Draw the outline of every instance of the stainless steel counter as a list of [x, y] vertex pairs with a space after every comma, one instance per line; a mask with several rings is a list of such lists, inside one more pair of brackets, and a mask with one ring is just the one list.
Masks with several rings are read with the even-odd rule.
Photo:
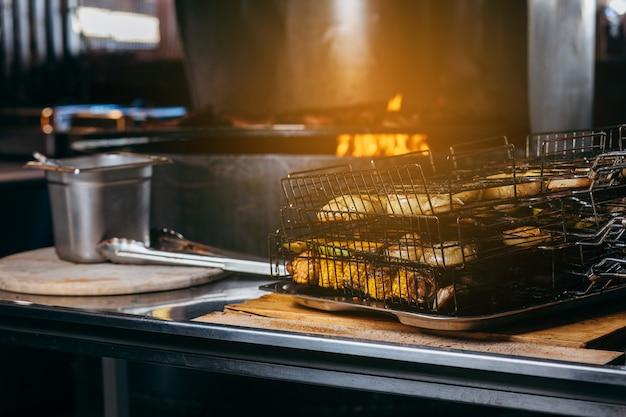
[[[517, 356], [489, 354], [470, 351], [358, 340], [194, 322], [192, 318], [214, 311], [221, 311], [226, 304], [259, 297], [259, 285], [269, 282], [265, 277], [235, 275], [220, 281], [191, 289], [139, 296], [87, 297], [44, 297], [0, 292], [0, 343], [103, 357], [110, 371], [107, 385], [110, 393], [119, 390], [119, 364], [129, 361], [152, 363], [220, 373], [416, 397], [576, 416], [619, 415], [626, 413], [626, 367], [623, 363], [610, 365], [591, 365], [573, 362], [543, 360]], [[109, 404], [108, 415], [123, 415], [124, 404], [118, 400]]]

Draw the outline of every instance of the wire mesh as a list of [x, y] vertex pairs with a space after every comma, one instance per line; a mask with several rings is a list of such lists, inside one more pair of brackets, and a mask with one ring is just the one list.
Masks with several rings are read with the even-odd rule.
[[[611, 285], [624, 285], [624, 232], [626, 169], [623, 150], [606, 152], [606, 132], [580, 133], [545, 138], [539, 157], [517, 159], [514, 146], [489, 139], [483, 150], [452, 148], [444, 172], [429, 166], [430, 155], [407, 155], [400, 158], [374, 160], [369, 169], [355, 170], [348, 166], [336, 166], [292, 174], [281, 181], [288, 204], [281, 211], [282, 227], [275, 237], [274, 250], [277, 258], [285, 262], [294, 283], [323, 294], [339, 294], [358, 303], [373, 301], [382, 302], [390, 309], [451, 316], [490, 314], [512, 309], [520, 309], [600, 291]], [[611, 141], [621, 147], [621, 139], [611, 135]]]

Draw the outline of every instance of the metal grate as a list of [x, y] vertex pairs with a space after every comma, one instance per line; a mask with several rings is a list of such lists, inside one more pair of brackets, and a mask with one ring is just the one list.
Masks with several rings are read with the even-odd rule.
[[526, 141], [526, 156], [530, 158], [535, 157], [541, 157], [542, 154], [566, 154], [569, 152], [581, 152], [597, 150], [601, 152], [620, 150], [624, 150], [624, 134], [626, 126], [622, 124], [591, 129], [583, 129], [571, 131], [559, 131], [535, 133], [528, 135]]
[[[339, 294], [355, 303], [382, 302], [389, 309], [459, 317], [520, 309], [602, 291], [609, 286], [624, 285], [625, 211], [626, 167], [623, 150], [606, 152], [604, 133], [588, 135], [569, 135], [565, 147], [560, 139], [548, 138], [539, 158], [516, 159], [514, 148], [508, 143], [492, 145], [482, 150], [451, 150], [445, 173], [423, 164], [423, 154], [373, 161], [370, 169], [354, 170], [349, 166], [337, 166], [292, 174], [281, 181], [289, 204], [281, 210], [282, 228], [275, 237], [274, 254], [288, 266], [294, 282], [313, 294]], [[572, 137], [580, 141], [581, 146], [570, 146]], [[496, 152], [501, 158], [485, 157]]]

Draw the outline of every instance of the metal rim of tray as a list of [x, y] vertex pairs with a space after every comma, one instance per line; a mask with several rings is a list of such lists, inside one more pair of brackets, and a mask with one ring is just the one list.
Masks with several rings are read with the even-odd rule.
[[382, 302], [370, 301], [349, 296], [315, 296], [299, 293], [297, 288], [291, 280], [283, 280], [277, 282], [261, 286], [260, 289], [292, 296], [297, 303], [307, 307], [330, 312], [351, 311], [365, 311], [381, 313], [394, 316], [398, 319], [400, 323], [415, 327], [433, 330], [458, 331], [470, 331], [484, 330], [551, 313], [560, 312], [618, 298], [626, 294], [626, 285], [620, 285], [597, 292], [519, 309], [486, 315], [470, 316], [453, 316], [418, 313], [392, 309]]

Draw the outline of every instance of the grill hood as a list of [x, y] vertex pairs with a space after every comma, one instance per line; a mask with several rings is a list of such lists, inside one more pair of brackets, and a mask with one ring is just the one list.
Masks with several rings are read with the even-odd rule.
[[195, 110], [209, 110], [216, 115], [228, 114], [254, 119], [298, 112], [304, 113], [382, 105], [397, 93], [404, 95], [403, 111], [412, 115], [422, 124], [495, 124], [522, 127], [526, 131], [562, 130], [591, 126], [593, 86], [593, 47], [595, 4], [592, 0], [576, 0], [556, 7], [553, 2], [542, 0], [487, 1], [379, 0], [328, 0], [306, 1], [272, 0], [223, 0], [211, 1], [177, 0], [176, 8], [183, 44], [190, 89]]

